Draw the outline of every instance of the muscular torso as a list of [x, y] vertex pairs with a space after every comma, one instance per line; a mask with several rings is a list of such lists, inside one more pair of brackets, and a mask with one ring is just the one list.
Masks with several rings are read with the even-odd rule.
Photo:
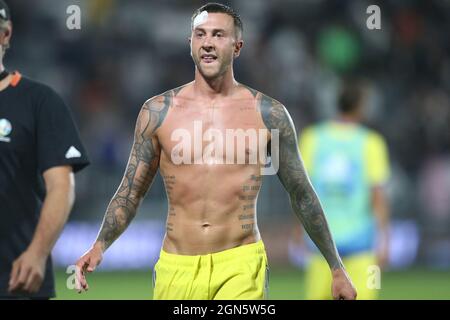
[[[195, 98], [191, 84], [173, 92], [170, 106], [162, 123], [155, 133], [160, 149], [160, 171], [164, 181], [169, 202], [166, 231], [163, 248], [166, 252], [191, 255], [211, 253], [258, 241], [260, 237], [256, 217], [256, 203], [262, 180], [261, 167], [266, 160], [265, 149], [270, 138], [260, 113], [256, 94], [245, 87], [239, 87], [231, 97], [212, 100]], [[252, 144], [250, 136], [256, 137]], [[241, 133], [243, 138], [236, 138]]]

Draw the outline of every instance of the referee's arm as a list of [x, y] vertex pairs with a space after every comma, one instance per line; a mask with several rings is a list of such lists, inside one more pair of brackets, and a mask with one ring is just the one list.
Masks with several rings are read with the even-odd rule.
[[19, 291], [34, 293], [38, 291], [44, 278], [46, 261], [62, 230], [67, 220], [75, 199], [75, 189], [74, 176], [72, 166], [58, 166], [46, 170], [43, 174], [46, 190], [46, 196], [41, 211], [40, 219], [31, 244], [23, 254], [17, 258], [13, 264], [9, 286], [10, 292]]

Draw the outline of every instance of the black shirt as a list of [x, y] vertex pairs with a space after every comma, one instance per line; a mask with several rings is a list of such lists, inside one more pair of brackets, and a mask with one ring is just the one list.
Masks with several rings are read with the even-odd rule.
[[[70, 111], [59, 96], [49, 87], [31, 80], [15, 72], [11, 84], [5, 89], [0, 92], [0, 297], [13, 297], [8, 292], [8, 284], [13, 261], [19, 257], [27, 248], [31, 242], [39, 220], [41, 207], [45, 196], [45, 185], [41, 174], [54, 166], [72, 165], [75, 173], [89, 164], [87, 156], [79, 137], [78, 131], [73, 121]], [[44, 282], [39, 292], [26, 297], [54, 297], [55, 293], [51, 256], [47, 262]]]

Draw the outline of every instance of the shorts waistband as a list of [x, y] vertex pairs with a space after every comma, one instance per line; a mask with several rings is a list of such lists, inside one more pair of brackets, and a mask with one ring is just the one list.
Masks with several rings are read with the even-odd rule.
[[253, 243], [236, 247], [222, 251], [203, 255], [181, 255], [169, 253], [161, 250], [159, 259], [162, 263], [167, 264], [175, 264], [178, 266], [195, 266], [199, 263], [202, 265], [206, 265], [210, 263], [214, 264], [233, 261], [238, 259], [241, 260], [247, 256], [258, 255], [266, 255], [265, 247], [263, 242], [261, 239], [260, 241]]

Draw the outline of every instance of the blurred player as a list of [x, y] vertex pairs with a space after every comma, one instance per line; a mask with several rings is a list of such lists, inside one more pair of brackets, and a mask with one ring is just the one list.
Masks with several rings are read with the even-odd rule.
[[0, 0], [0, 162], [0, 299], [47, 299], [55, 296], [53, 273], [50, 253], [66, 221], [74, 200], [74, 172], [83, 168], [88, 162], [70, 113], [62, 100], [51, 88], [22, 76], [19, 72], [7, 72], [3, 65], [3, 58], [11, 40], [12, 26], [10, 19], [10, 12], [4, 1]]
[[[256, 201], [262, 183], [261, 170], [265, 163], [260, 159], [255, 163], [236, 161], [233, 148], [224, 147], [231, 139], [239, 144], [250, 139], [250, 133], [266, 131], [261, 139], [268, 138], [264, 146], [246, 144], [244, 152], [245, 161], [251, 158], [270, 142], [279, 145], [279, 177], [290, 196], [294, 210], [327, 260], [330, 268], [324, 272], [333, 276], [333, 296], [337, 299], [354, 299], [356, 294], [338, 255], [320, 204], [304, 170], [298, 150], [296, 132], [290, 117], [283, 105], [267, 96], [236, 82], [233, 73], [233, 60], [239, 56], [243, 45], [241, 19], [231, 8], [218, 4], [207, 4], [196, 11], [192, 19], [191, 52], [196, 68], [193, 82], [150, 99], [145, 103], [137, 120], [134, 143], [124, 178], [109, 205], [98, 237], [92, 247], [77, 263], [81, 290], [88, 290], [84, 273], [93, 271], [101, 261], [103, 253], [124, 231], [134, 217], [159, 168], [164, 181], [169, 201], [167, 228], [159, 260], [155, 267], [154, 299], [261, 299], [266, 297], [267, 278], [267, 258], [256, 221]], [[226, 137], [230, 130], [235, 133], [248, 131], [245, 140]], [[267, 129], [279, 132], [279, 141], [273, 137]]]
[[[368, 277], [376, 271], [370, 267], [376, 265], [384, 267], [388, 258], [388, 227], [389, 223], [388, 208], [384, 187], [389, 175], [388, 153], [385, 142], [381, 135], [360, 124], [363, 119], [364, 107], [366, 95], [363, 86], [357, 83], [347, 83], [343, 89], [338, 100], [339, 116], [336, 120], [328, 121], [306, 128], [300, 136], [299, 144], [303, 160], [314, 187], [321, 201], [340, 255], [358, 292], [358, 299], [375, 299], [378, 293]], [[328, 289], [332, 280], [325, 272], [327, 265], [318, 253], [311, 257], [306, 273], [307, 299], [331, 299]], [[313, 244], [309, 241], [311, 249], [316, 252]]]

